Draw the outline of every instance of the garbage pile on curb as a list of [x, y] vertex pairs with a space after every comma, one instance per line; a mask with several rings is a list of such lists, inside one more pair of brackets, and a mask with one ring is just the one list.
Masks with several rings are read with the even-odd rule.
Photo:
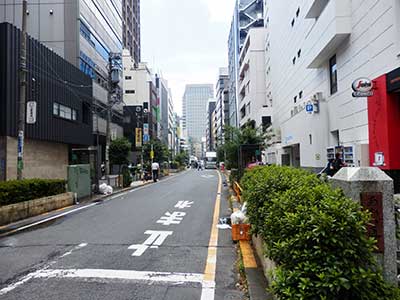
[[113, 193], [113, 188], [105, 183], [104, 183], [99, 186], [99, 192], [104, 195], [109, 195]]

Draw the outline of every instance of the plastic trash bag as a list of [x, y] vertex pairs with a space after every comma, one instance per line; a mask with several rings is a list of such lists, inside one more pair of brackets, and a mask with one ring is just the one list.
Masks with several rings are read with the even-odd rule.
[[243, 212], [239, 210], [240, 211], [234, 212], [231, 216], [231, 223], [234, 224], [243, 224], [246, 218], [245, 214]]

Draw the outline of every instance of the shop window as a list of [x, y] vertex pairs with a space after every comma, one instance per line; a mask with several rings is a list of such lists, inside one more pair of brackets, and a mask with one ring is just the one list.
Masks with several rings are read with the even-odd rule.
[[334, 55], [329, 61], [330, 82], [330, 89], [331, 95], [335, 94], [338, 90], [337, 73], [337, 68], [336, 55]]

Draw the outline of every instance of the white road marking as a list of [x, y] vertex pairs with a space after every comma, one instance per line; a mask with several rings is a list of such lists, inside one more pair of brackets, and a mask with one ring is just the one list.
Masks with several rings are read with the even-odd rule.
[[173, 231], [152, 231], [150, 230], [143, 233], [151, 236], [142, 244], [135, 244], [128, 247], [128, 249], [133, 250], [137, 250], [131, 255], [134, 256], [140, 256], [144, 254], [144, 253], [149, 247], [152, 248], [161, 246], [167, 237], [173, 234]]
[[49, 218], [44, 219], [40, 221], [18, 228], [14, 231], [13, 232], [21, 231], [38, 225], [45, 223], [58, 218], [65, 216], [78, 211], [97, 205], [97, 203], [94, 203], [81, 207], [65, 212], [54, 216]]
[[159, 223], [165, 226], [168, 226], [172, 224], [180, 224], [186, 214], [185, 212], [173, 212], [172, 214], [168, 212], [166, 212], [164, 216], [159, 219], [156, 223]]
[[213, 175], [201, 175], [201, 177], [206, 179], [210, 179], [216, 177]]
[[[4, 295], [8, 293], [18, 287], [22, 285], [28, 281], [34, 278], [38, 278], [39, 273], [40, 274], [53, 265], [58, 261], [55, 260], [53, 261], [52, 261], [43, 268], [37, 271], [30, 273], [27, 275], [23, 277], [17, 282], [6, 287], [0, 290], [0, 296]], [[82, 248], [87, 246], [89, 244], [85, 243], [80, 244], [69, 251], [60, 256], [59, 258], [62, 258], [71, 254], [75, 251]]]
[[88, 278], [129, 280], [140, 281], [146, 281], [150, 283], [161, 282], [184, 283], [203, 283], [203, 274], [187, 273], [159, 272], [136, 271], [128, 270], [92, 269], [56, 269], [52, 270], [45, 270], [32, 274], [32, 278]]
[[182, 285], [188, 283], [198, 283], [203, 285], [203, 274], [189, 273], [158, 272], [135, 271], [127, 270], [117, 270], [95, 269], [43, 269], [33, 272], [25, 276], [19, 281], [0, 290], [0, 296], [4, 295], [8, 293], [32, 279], [36, 279], [43, 278], [47, 279], [56, 278], [68, 278], [105, 279], [143, 281], [150, 284], [159, 282], [164, 283], [172, 283], [178, 285]]
[[195, 202], [185, 201], [179, 201], [175, 206], [175, 208], [183, 209], [188, 208], [190, 208], [193, 204]]

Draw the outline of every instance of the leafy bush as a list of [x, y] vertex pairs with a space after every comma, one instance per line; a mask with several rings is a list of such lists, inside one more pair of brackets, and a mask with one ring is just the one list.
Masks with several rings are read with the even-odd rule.
[[366, 227], [371, 215], [361, 209], [360, 205], [348, 198], [339, 190], [333, 190], [329, 185], [318, 180], [316, 176], [301, 170], [284, 167], [270, 166], [272, 167], [260, 167], [247, 172], [241, 181], [244, 199], [248, 202], [248, 215], [255, 233], [260, 234], [266, 243], [266, 255], [277, 263], [277, 268], [273, 275], [272, 290], [279, 299], [373, 300], [378, 299], [400, 299], [394, 289], [385, 282], [372, 254], [376, 241], [367, 237]]
[[66, 191], [65, 186], [66, 182], [63, 180], [32, 179], [24, 179], [26, 180], [16, 181], [18, 180], [0, 182], [0, 205], [7, 205], [35, 199], [40, 198], [51, 196], [63, 193]]
[[170, 168], [173, 169], [179, 169], [181, 164], [177, 161], [172, 161], [170, 165]]

